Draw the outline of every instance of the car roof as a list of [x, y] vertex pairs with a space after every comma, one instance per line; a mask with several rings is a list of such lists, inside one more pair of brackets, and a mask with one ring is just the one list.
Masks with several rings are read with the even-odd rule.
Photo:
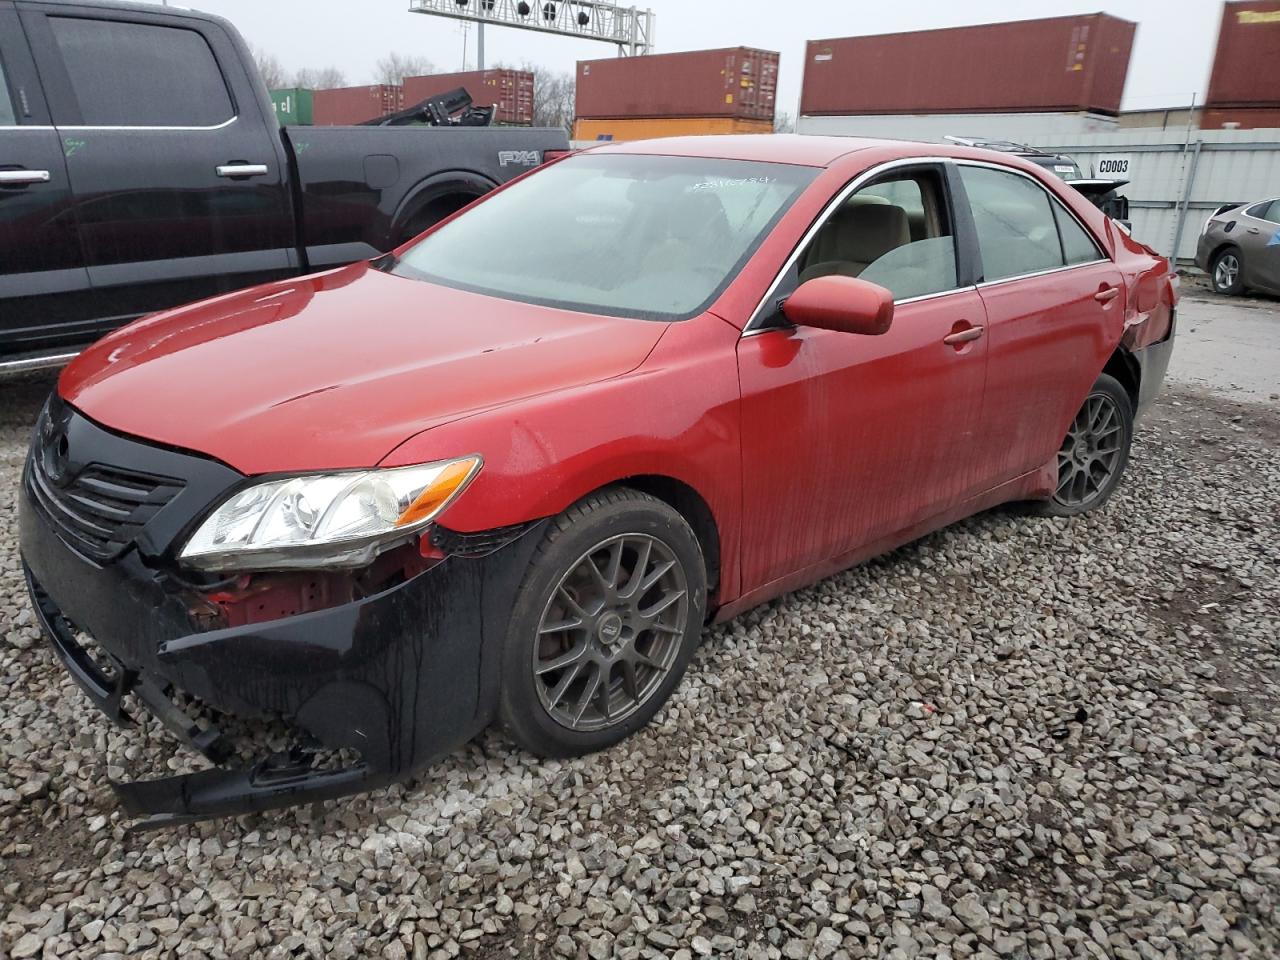
[[665, 155], [782, 163], [827, 168], [848, 155], [863, 151], [874, 151], [875, 162], [916, 157], [935, 157], [977, 159], [1023, 169], [1034, 166], [1016, 154], [959, 145], [872, 138], [786, 134], [765, 135], [747, 134], [673, 137], [649, 140], [603, 143], [586, 149], [593, 154]]
[[108, 11], [115, 11], [179, 17], [226, 24], [226, 20], [218, 15], [172, 4], [160, 4], [143, 0], [18, 0], [18, 6], [42, 4], [54, 7], [78, 7]]

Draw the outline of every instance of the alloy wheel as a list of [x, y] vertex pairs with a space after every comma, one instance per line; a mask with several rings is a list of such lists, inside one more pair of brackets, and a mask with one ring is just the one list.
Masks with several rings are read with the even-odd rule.
[[1234, 254], [1226, 253], [1219, 258], [1214, 271], [1214, 283], [1218, 290], [1228, 290], [1234, 286], [1239, 275], [1240, 267], [1238, 258]]
[[1085, 506], [1102, 495], [1115, 475], [1120, 462], [1124, 438], [1121, 414], [1114, 399], [1103, 393], [1096, 393], [1089, 396], [1069, 429], [1058, 454], [1058, 483], [1054, 499], [1065, 507]]
[[576, 731], [598, 730], [619, 723], [652, 697], [672, 668], [684, 640], [689, 608], [688, 578], [674, 551], [661, 540], [646, 534], [631, 533], [612, 537], [587, 550], [559, 581], [544, 608], [534, 646], [532, 666], [539, 702], [558, 724]]

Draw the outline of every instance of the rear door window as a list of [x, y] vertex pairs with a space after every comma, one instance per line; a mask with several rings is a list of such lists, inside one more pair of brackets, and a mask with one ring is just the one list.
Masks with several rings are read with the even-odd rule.
[[960, 173], [970, 204], [978, 236], [984, 281], [990, 282], [1063, 267], [1065, 263], [1056, 220], [1049, 194], [1029, 177], [984, 167], [960, 166]]
[[1271, 201], [1260, 218], [1273, 223], [1280, 224], [1280, 199]]
[[16, 113], [3, 62], [0, 62], [0, 126], [11, 126], [16, 125]]
[[227, 86], [207, 40], [196, 30], [149, 24], [53, 16], [47, 18], [79, 107], [83, 126], [215, 126], [234, 117], [234, 110]]

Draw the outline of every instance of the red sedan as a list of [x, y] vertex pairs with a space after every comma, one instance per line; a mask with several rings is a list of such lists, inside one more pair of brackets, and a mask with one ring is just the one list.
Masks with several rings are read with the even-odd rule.
[[[1137, 412], [1157, 393], [1171, 352], [1177, 288], [1167, 262], [1131, 238], [1061, 180], [1016, 157], [960, 147], [830, 138], [748, 136], [614, 144], [561, 160], [498, 190], [389, 256], [332, 272], [246, 291], [146, 318], [101, 341], [67, 368], [37, 427], [21, 493], [22, 550], [34, 603], [60, 657], [91, 697], [116, 720], [140, 703], [219, 765], [233, 754], [220, 714], [281, 717], [297, 735], [289, 750], [192, 775], [116, 784], [127, 809], [157, 824], [340, 796], [405, 776], [496, 722], [519, 744], [541, 755], [576, 755], [610, 746], [646, 724], [676, 687], [707, 621], [723, 619], [1000, 502], [1033, 501], [1046, 515], [1069, 516], [1102, 506], [1124, 473]], [[182, 690], [209, 709], [198, 724], [171, 697]]]

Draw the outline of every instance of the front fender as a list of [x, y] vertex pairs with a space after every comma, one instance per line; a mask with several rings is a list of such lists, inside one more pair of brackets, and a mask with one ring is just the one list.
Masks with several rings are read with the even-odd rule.
[[518, 401], [429, 429], [403, 443], [383, 460], [382, 466], [410, 465], [478, 451], [484, 458], [484, 468], [462, 496], [441, 516], [444, 526], [468, 534], [556, 515], [588, 493], [633, 476], [658, 476], [676, 479], [696, 491], [709, 506], [721, 541], [721, 592], [737, 590], [737, 547], [741, 504], [738, 381], [735, 351], [737, 330], [713, 315], [673, 324], [644, 363], [630, 373], [608, 380]]

